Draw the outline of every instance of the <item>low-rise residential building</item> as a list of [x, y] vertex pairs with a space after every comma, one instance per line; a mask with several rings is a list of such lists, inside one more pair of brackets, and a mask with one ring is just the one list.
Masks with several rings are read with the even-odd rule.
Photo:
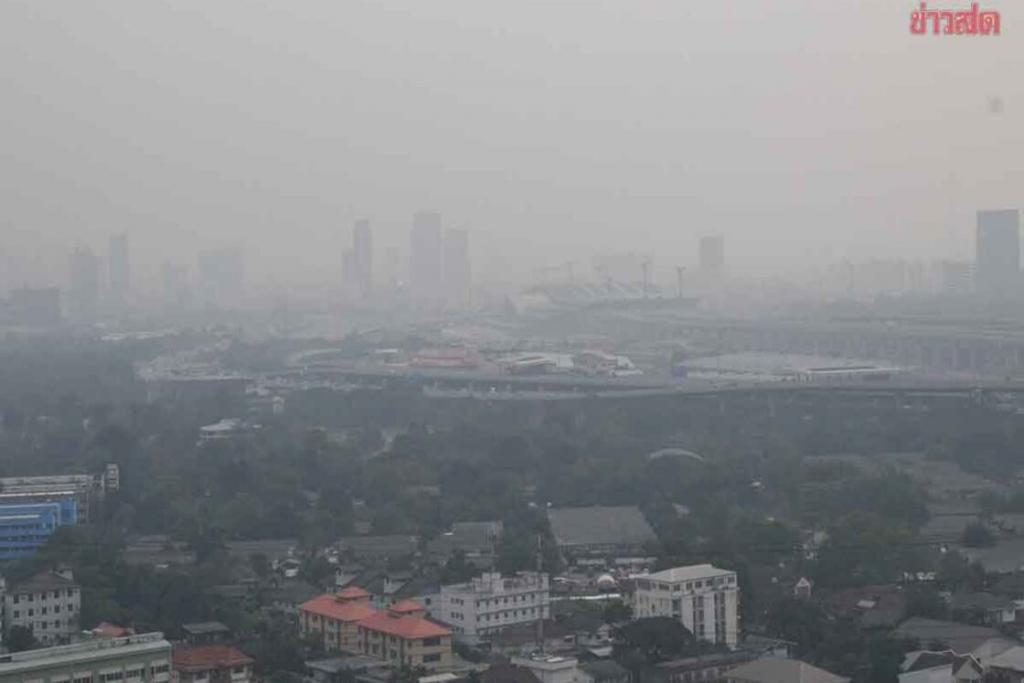
[[[970, 655], [961, 656], [949, 651], [936, 652], [928, 651], [919, 651], [908, 654], [900, 668], [899, 683], [979, 683], [983, 680], [985, 671], [979, 662]], [[1006, 673], [993, 669], [994, 673]]]
[[726, 683], [779, 683], [783, 682], [820, 683], [849, 683], [850, 679], [833, 674], [827, 671], [801, 661], [788, 659], [767, 658], [753, 661], [739, 666], [726, 673], [725, 677]]
[[727, 672], [744, 663], [759, 659], [754, 653], [743, 651], [725, 653], [712, 653], [705, 655], [676, 659], [655, 664], [643, 678], [644, 683], [694, 683], [698, 682], [717, 683], [723, 681]]
[[171, 646], [161, 633], [148, 633], [120, 638], [99, 638], [74, 644], [25, 651], [0, 656], [0, 683], [171, 683], [170, 663]]
[[324, 594], [299, 605], [299, 623], [301, 632], [305, 636], [316, 634], [322, 641], [326, 652], [360, 652], [357, 623], [378, 612], [370, 603], [370, 593], [360, 588], [352, 586], [342, 590], [335, 594]]
[[541, 654], [533, 657], [512, 657], [510, 663], [514, 666], [523, 667], [530, 670], [543, 683], [576, 683], [579, 675], [577, 659], [573, 657], [551, 656]]
[[633, 615], [637, 618], [668, 617], [677, 620], [699, 639], [735, 648], [738, 641], [738, 615], [739, 591], [735, 572], [705, 564], [683, 567], [677, 567], [654, 573], [635, 576], [635, 588], [632, 598]]
[[172, 652], [173, 683], [249, 683], [252, 679], [252, 668], [254, 660], [234, 647], [222, 645], [209, 645], [197, 647], [177, 649]]
[[629, 671], [611, 659], [582, 663], [578, 665], [578, 683], [629, 683], [631, 676]]
[[518, 624], [534, 622], [549, 616], [549, 579], [546, 573], [524, 572], [512, 577], [503, 578], [498, 572], [489, 572], [466, 583], [444, 586], [441, 590], [441, 606], [437, 618], [451, 626], [458, 639], [471, 643], [476, 643], [505, 628]]
[[361, 620], [357, 625], [359, 649], [361, 653], [380, 659], [397, 666], [422, 667], [429, 671], [449, 670], [452, 666], [452, 639], [450, 629], [425, 617], [423, 606], [411, 601], [404, 601], [375, 613]]
[[27, 580], [9, 585], [4, 596], [4, 628], [9, 632], [12, 627], [22, 627], [31, 630], [35, 638], [44, 645], [55, 645], [67, 642], [71, 636], [78, 633], [81, 602], [80, 586], [74, 581], [70, 569], [63, 568], [38, 574]]

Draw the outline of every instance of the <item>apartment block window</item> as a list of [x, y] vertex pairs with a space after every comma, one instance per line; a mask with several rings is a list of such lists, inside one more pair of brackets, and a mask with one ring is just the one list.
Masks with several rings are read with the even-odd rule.
[[434, 654], [423, 655], [423, 662], [428, 663], [439, 662], [441, 659], [441, 655], [438, 653]]
[[434, 637], [432, 638], [427, 638], [423, 639], [422, 644], [426, 647], [437, 646], [441, 644], [441, 639], [438, 637]]

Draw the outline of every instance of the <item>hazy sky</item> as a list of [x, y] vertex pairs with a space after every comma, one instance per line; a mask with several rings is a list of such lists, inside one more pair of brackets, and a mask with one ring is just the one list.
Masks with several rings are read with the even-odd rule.
[[1023, 206], [1024, 10], [1019, 2], [981, 0], [982, 8], [1002, 10], [1001, 37], [910, 36], [908, 15], [917, 3], [904, 0], [504, 0], [103, 0], [3, 0], [0, 10], [0, 264], [25, 279], [63, 276], [65, 252], [82, 242], [104, 252], [110, 231], [128, 231], [143, 267], [167, 257], [194, 264], [197, 248], [243, 243], [253, 270], [295, 280], [334, 276], [354, 217], [373, 218], [381, 241], [406, 245], [409, 217], [417, 208], [438, 208], [449, 226], [472, 229], [478, 272], [530, 261], [558, 263], [569, 255], [628, 248], [654, 252], [660, 265], [694, 262], [698, 235], [715, 231], [727, 235], [727, 259], [736, 267], [774, 267], [820, 259], [970, 255], [974, 208]]

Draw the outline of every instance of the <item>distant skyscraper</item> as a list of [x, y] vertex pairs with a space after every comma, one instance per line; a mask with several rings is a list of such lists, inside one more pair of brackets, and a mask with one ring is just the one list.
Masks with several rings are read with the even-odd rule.
[[449, 304], [457, 308], [467, 308], [471, 302], [471, 270], [468, 249], [468, 232], [464, 230], [453, 230], [446, 230], [444, 242], [444, 277], [447, 300]]
[[199, 272], [199, 277], [206, 303], [221, 305], [231, 305], [239, 303], [243, 290], [244, 266], [242, 251], [236, 248], [225, 248], [201, 253], [198, 260]]
[[165, 261], [162, 266], [163, 293], [165, 303], [172, 307], [181, 307], [186, 304], [188, 297], [187, 271], [185, 266]]
[[130, 267], [128, 238], [126, 234], [112, 235], [109, 242], [108, 257], [109, 281], [111, 297], [114, 303], [121, 304], [126, 300], [130, 284]]
[[410, 285], [412, 297], [423, 300], [437, 300], [441, 299], [442, 275], [442, 234], [440, 213], [433, 211], [421, 211], [415, 213], [410, 238]]
[[725, 265], [725, 256], [724, 237], [720, 236], [705, 236], [700, 239], [699, 248], [699, 268], [703, 271], [718, 271], [723, 269]]
[[80, 322], [92, 322], [96, 317], [99, 289], [99, 261], [89, 247], [80, 247], [73, 252], [70, 262], [70, 285], [68, 294], [70, 314], [73, 319]]
[[359, 220], [354, 223], [353, 232], [352, 263], [353, 273], [356, 288], [360, 297], [365, 298], [370, 295], [373, 285], [373, 252], [371, 223], [367, 220]]
[[976, 255], [975, 277], [977, 293], [992, 296], [1014, 293], [1018, 289], [1020, 280], [1020, 239], [1019, 212], [1015, 210], [990, 210], [977, 212]]

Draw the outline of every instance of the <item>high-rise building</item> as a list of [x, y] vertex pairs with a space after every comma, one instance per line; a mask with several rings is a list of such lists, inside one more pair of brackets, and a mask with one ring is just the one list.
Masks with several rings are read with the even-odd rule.
[[699, 245], [699, 268], [703, 271], [719, 271], [723, 269], [725, 265], [725, 254], [724, 237], [718, 235], [701, 237]]
[[447, 303], [456, 308], [467, 308], [471, 302], [471, 270], [468, 249], [468, 232], [464, 230], [450, 229], [445, 232], [443, 267]]
[[162, 278], [164, 302], [169, 306], [176, 307], [184, 306], [187, 302], [189, 292], [186, 266], [165, 261], [162, 265]]
[[352, 268], [357, 293], [362, 298], [366, 298], [371, 294], [373, 283], [373, 252], [371, 223], [367, 220], [357, 220], [353, 227]]
[[90, 322], [94, 320], [96, 315], [99, 290], [99, 261], [89, 247], [80, 247], [73, 252], [70, 262], [70, 272], [69, 305], [71, 317], [80, 322]]
[[977, 293], [989, 296], [1002, 296], [1013, 293], [1018, 289], [1020, 281], [1020, 230], [1019, 211], [1015, 210], [990, 210], [977, 212], [975, 281]]
[[130, 273], [129, 244], [127, 235], [122, 233], [111, 236], [109, 243], [108, 254], [109, 282], [111, 298], [115, 304], [123, 304], [127, 297], [130, 286]]
[[410, 286], [413, 297], [422, 300], [440, 300], [442, 292], [442, 276], [443, 268], [441, 214], [435, 211], [419, 211], [414, 216], [410, 239]]
[[242, 295], [243, 290], [244, 264], [242, 250], [235, 248], [224, 248], [201, 253], [198, 260], [199, 276], [203, 295], [207, 303], [226, 305], [237, 304]]
[[736, 572], [716, 568], [709, 564], [679, 567], [636, 577], [633, 598], [633, 618], [667, 617], [677, 620], [698, 639], [735, 648], [738, 640], [738, 597], [739, 591]]

